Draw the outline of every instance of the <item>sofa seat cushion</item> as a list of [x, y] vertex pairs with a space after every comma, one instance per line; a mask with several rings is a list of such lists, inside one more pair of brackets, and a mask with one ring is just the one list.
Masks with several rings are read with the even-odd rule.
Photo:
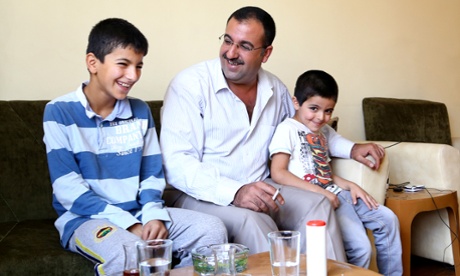
[[[27, 220], [17, 223], [0, 241], [0, 270], [3, 275], [94, 275], [93, 269], [94, 265], [88, 260], [77, 254], [63, 249], [59, 241], [59, 236], [57, 231], [54, 226], [54, 220], [48, 220]], [[9, 223], [0, 223], [0, 229], [6, 229], [12, 225]]]

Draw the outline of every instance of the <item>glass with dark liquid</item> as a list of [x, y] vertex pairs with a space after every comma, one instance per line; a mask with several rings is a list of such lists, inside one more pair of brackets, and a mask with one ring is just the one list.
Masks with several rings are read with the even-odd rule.
[[135, 268], [133, 269], [127, 269], [123, 271], [123, 276], [139, 276], [139, 269]]
[[124, 267], [123, 276], [138, 276], [140, 275], [139, 270], [139, 264], [137, 252], [137, 247], [138, 241], [134, 241], [127, 243], [123, 244], [125, 261], [124, 262]]

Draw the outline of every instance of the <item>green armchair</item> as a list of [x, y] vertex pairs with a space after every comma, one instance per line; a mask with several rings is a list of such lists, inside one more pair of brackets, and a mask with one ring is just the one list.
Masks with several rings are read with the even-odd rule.
[[[389, 182], [395, 184], [409, 182], [413, 185], [423, 184], [427, 188], [443, 190], [460, 190], [460, 162], [459, 139], [451, 137], [449, 120], [446, 106], [442, 103], [423, 100], [380, 98], [364, 98], [362, 102], [366, 140], [376, 141], [389, 149], [385, 152], [389, 160]], [[449, 225], [447, 211], [443, 208], [439, 213], [435, 211], [420, 213], [415, 219], [412, 225], [412, 254], [450, 264], [454, 264], [453, 253], [452, 255], [450, 228], [458, 234], [458, 225]], [[396, 145], [395, 142], [403, 142]]]
[[416, 142], [445, 144], [452, 145], [452, 139], [448, 114], [446, 106], [442, 103], [424, 100], [371, 97], [362, 100], [366, 140], [381, 141]]

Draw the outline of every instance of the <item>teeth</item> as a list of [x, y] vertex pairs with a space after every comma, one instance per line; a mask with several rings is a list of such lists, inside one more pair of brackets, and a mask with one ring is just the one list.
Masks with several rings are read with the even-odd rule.
[[234, 62], [230, 60], [228, 60], [229, 64], [232, 65], [239, 65], [239, 62], [236, 61]]
[[129, 88], [130, 86], [130, 85], [125, 83], [119, 82], [119, 83], [121, 86]]

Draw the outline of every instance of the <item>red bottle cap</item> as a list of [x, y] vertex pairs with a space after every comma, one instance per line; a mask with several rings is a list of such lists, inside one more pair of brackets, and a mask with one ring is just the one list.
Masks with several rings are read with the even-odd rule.
[[326, 224], [326, 222], [321, 220], [311, 220], [307, 222], [307, 225], [310, 226], [325, 226]]

